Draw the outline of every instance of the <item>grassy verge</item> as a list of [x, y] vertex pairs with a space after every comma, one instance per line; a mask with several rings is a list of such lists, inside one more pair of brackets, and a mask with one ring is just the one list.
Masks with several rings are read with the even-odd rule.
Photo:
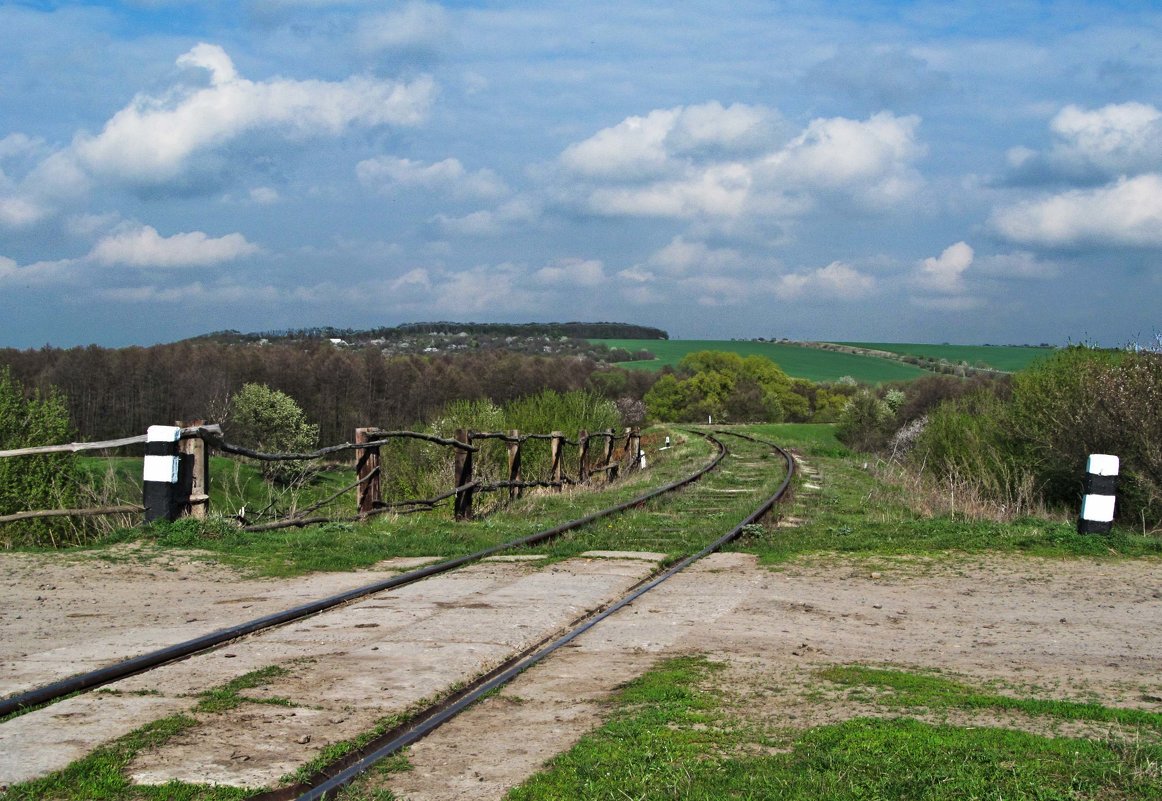
[[[781, 562], [801, 554], [829, 552], [866, 555], [937, 554], [952, 551], [975, 553], [1006, 552], [1046, 556], [1127, 557], [1162, 556], [1162, 536], [1117, 527], [1111, 535], [1079, 535], [1074, 523], [1030, 517], [1004, 522], [968, 518], [967, 514], [929, 515], [915, 510], [905, 489], [886, 480], [861, 456], [848, 453], [834, 437], [830, 426], [762, 425], [748, 428], [755, 434], [791, 446], [803, 454], [808, 465], [819, 472], [817, 480], [800, 473], [796, 501], [787, 513], [803, 520], [796, 528], [767, 528], [762, 538], [749, 545], [767, 563]], [[806, 487], [809, 483], [818, 485], [818, 490]]]
[[[538, 801], [542, 799], [706, 799], [741, 798], [820, 799], [1156, 799], [1162, 796], [1158, 765], [1162, 752], [1156, 743], [1128, 748], [1118, 743], [1075, 738], [1047, 737], [1007, 729], [934, 725], [909, 718], [881, 719], [858, 718], [781, 737], [764, 734], [761, 727], [729, 716], [715, 693], [704, 687], [716, 664], [688, 657], [668, 661], [627, 686], [619, 695], [609, 721], [508, 796], [512, 801]], [[917, 697], [897, 697], [901, 708], [912, 702], [932, 703], [932, 691]], [[846, 679], [860, 681], [857, 673]]]

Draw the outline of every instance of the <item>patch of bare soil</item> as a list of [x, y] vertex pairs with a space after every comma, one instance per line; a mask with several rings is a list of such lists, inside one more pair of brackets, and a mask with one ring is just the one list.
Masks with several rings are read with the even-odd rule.
[[[837, 557], [803, 559], [775, 571], [757, 566], [751, 557], [735, 554], [713, 555], [577, 640], [575, 646], [553, 656], [410, 749], [411, 770], [372, 780], [406, 799], [496, 799], [537, 771], [546, 760], [569, 747], [602, 719], [606, 703], [616, 688], [665, 656], [698, 652], [729, 666], [713, 679], [737, 713], [769, 732], [791, 732], [860, 715], [898, 714], [868, 700], [855, 700], [819, 679], [816, 670], [834, 664], [857, 664], [940, 671], [1015, 696], [1081, 700], [1162, 711], [1162, 680], [1156, 656], [1162, 652], [1162, 564], [1156, 560], [1125, 561], [1057, 560], [1005, 556], [896, 560], [880, 563]], [[950, 711], [925, 714], [926, 719], [966, 725], [1015, 727], [1045, 735], [1120, 736], [1109, 724], [1062, 723], [1016, 713], [967, 713]]]

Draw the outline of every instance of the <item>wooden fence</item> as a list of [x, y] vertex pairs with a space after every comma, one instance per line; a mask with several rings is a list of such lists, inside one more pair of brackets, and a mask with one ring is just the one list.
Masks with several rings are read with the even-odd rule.
[[[560, 430], [545, 434], [523, 434], [515, 430], [504, 432], [473, 432], [459, 428], [452, 440], [421, 432], [384, 430], [370, 427], [356, 429], [354, 442], [343, 443], [307, 453], [264, 453], [224, 441], [220, 426], [199, 423], [189, 426], [151, 427], [148, 434], [108, 441], [34, 447], [0, 451], [0, 458], [113, 449], [140, 444], [146, 444], [142, 505], [27, 511], [0, 516], [0, 523], [60, 516], [88, 516], [137, 512], [144, 513], [145, 521], [188, 517], [203, 518], [208, 514], [210, 498], [209, 450], [213, 450], [267, 462], [315, 460], [346, 451], [355, 451], [356, 481], [325, 499], [280, 521], [243, 526], [243, 530], [258, 531], [344, 520], [361, 520], [393, 510], [431, 509], [451, 498], [455, 519], [470, 519], [476, 493], [506, 491], [511, 501], [521, 497], [525, 489], [537, 487], [561, 488], [569, 484], [590, 483], [600, 477], [607, 483], [616, 480], [621, 469], [632, 469], [640, 463], [641, 439], [637, 429], [595, 432], [580, 431], [576, 440], [570, 440]], [[451, 488], [431, 498], [386, 500], [382, 497], [383, 471], [380, 449], [394, 440], [412, 438], [455, 450]], [[476, 456], [485, 440], [502, 440], [507, 446], [507, 479], [488, 483], [476, 476]], [[530, 440], [546, 440], [549, 446], [549, 476], [531, 481], [522, 474], [522, 449]], [[348, 519], [310, 515], [352, 490], [356, 492], [356, 514]], [[577, 447], [576, 479], [565, 470], [564, 446]]]

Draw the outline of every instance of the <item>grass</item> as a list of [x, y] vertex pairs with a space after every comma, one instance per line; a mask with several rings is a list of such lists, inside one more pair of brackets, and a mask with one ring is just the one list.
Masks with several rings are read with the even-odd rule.
[[885, 481], [861, 456], [849, 454], [828, 430], [832, 427], [788, 425], [749, 426], [754, 433], [799, 449], [812, 467], [820, 470], [819, 490], [806, 490], [807, 477], [800, 473], [796, 500], [787, 513], [803, 520], [794, 528], [765, 528], [763, 537], [751, 540], [747, 545], [767, 564], [779, 563], [803, 554], [830, 553], [877, 555], [937, 555], [949, 552], [1004, 552], [1056, 557], [1068, 556], [1096, 558], [1162, 556], [1162, 536], [1119, 526], [1109, 536], [1079, 535], [1074, 523], [1029, 517], [1010, 522], [970, 519], [964, 514], [927, 515], [914, 510], [904, 489]]
[[618, 347], [633, 351], [645, 349], [656, 355], [654, 360], [617, 363], [619, 367], [657, 371], [666, 366], [676, 366], [687, 353], [706, 350], [732, 352], [741, 356], [760, 355], [771, 359], [790, 376], [818, 382], [834, 382], [847, 375], [862, 383], [877, 384], [894, 381], [906, 381], [931, 374], [917, 367], [882, 358], [841, 353], [785, 344], [742, 341], [694, 340], [593, 340], [612, 348]]
[[930, 344], [842, 342], [835, 344], [840, 344], [906, 355], [912, 355], [936, 359], [943, 359], [953, 364], [964, 362], [974, 366], [984, 366], [1008, 372], [1016, 372], [1024, 369], [1038, 359], [1047, 357], [1053, 353], [1053, 349], [1047, 348], [1016, 346], [986, 346]]
[[[250, 796], [252, 791], [224, 786], [194, 785], [175, 781], [159, 786], [141, 786], [132, 784], [126, 773], [128, 766], [140, 754], [162, 746], [171, 739], [198, 726], [197, 718], [184, 714], [177, 714], [152, 722], [99, 748], [61, 770], [39, 779], [14, 785], [0, 793], [5, 801], [149, 801], [232, 801]], [[271, 666], [244, 675], [204, 693], [192, 712], [202, 714], [212, 714], [231, 709], [244, 702], [273, 703], [290, 703], [278, 700], [246, 698], [241, 691], [265, 685], [271, 680], [288, 673], [283, 667]]]
[[[785, 736], [782, 740], [726, 713], [719, 697], [705, 686], [718, 665], [697, 656], [667, 660], [620, 691], [608, 721], [507, 796], [510, 801], [539, 801], [543, 799], [668, 799], [775, 798], [792, 800], [951, 799], [1159, 799], [1162, 793], [1157, 765], [1162, 752], [1156, 743], [1127, 748], [1123, 744], [1077, 738], [1046, 737], [1008, 729], [935, 725], [909, 718], [881, 719], [857, 718]], [[847, 677], [857, 683], [863, 674], [851, 673]], [[755, 755], [755, 750], [780, 751]]]
[[1097, 704], [1069, 701], [1019, 698], [981, 691], [968, 685], [944, 677], [893, 670], [878, 669], [855, 665], [835, 666], [818, 671], [817, 675], [824, 680], [848, 688], [869, 688], [878, 691], [875, 699], [878, 704], [894, 707], [921, 707], [929, 709], [944, 709], [1012, 711], [1070, 721], [1093, 721], [1162, 731], [1162, 714], [1136, 709], [1108, 707]]

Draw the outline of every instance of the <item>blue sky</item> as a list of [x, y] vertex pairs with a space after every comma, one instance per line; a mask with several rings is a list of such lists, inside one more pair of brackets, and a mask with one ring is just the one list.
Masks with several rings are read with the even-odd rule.
[[249, 331], [316, 326], [367, 327], [425, 320], [501, 321], [618, 320], [661, 326], [680, 338], [774, 337], [982, 343], [1097, 342], [1113, 345], [1147, 339], [1162, 326], [1162, 16], [1152, 3], [693, 2], [395, 3], [328, 0], [139, 0], [121, 3], [2, 2], [0, 15], [0, 346], [151, 344], [226, 328]]

